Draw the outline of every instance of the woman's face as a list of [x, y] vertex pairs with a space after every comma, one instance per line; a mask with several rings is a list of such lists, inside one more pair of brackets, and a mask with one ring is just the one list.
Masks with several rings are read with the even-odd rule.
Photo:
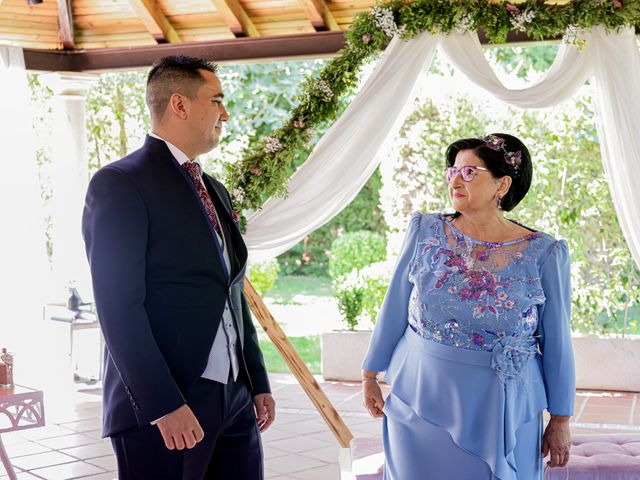
[[[501, 198], [508, 191], [508, 187], [504, 189], [504, 181], [510, 177], [494, 178], [490, 171], [479, 169], [486, 168], [485, 163], [471, 150], [461, 150], [456, 157], [454, 166], [458, 171], [449, 181], [449, 193], [452, 201], [452, 205], [455, 210], [462, 213], [469, 212], [477, 212], [497, 209], [496, 194], [500, 194]], [[475, 175], [470, 181], [465, 181], [462, 174], [459, 170], [465, 166], [470, 166], [481, 167], [476, 170]]]

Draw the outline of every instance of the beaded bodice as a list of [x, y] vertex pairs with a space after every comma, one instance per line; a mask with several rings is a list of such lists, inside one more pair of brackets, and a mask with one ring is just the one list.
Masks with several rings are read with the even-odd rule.
[[449, 218], [441, 214], [430, 214], [422, 218], [417, 246], [409, 272], [409, 280], [413, 285], [409, 303], [409, 323], [416, 332], [423, 337], [439, 343], [460, 348], [489, 351], [502, 339], [510, 337], [533, 338], [538, 326], [538, 308], [546, 302], [540, 279], [540, 265], [550, 247], [555, 241], [552, 236], [530, 229], [531, 233], [521, 238], [507, 242], [483, 242], [465, 235], [452, 224]]

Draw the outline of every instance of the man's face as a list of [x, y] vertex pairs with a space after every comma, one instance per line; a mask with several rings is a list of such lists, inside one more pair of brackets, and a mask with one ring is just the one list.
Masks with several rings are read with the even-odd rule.
[[192, 130], [194, 141], [197, 145], [198, 154], [207, 153], [217, 146], [222, 132], [223, 122], [227, 121], [229, 116], [223, 103], [223, 95], [221, 82], [215, 74], [205, 70], [199, 70], [205, 81], [198, 90], [195, 98], [190, 101], [190, 126]]

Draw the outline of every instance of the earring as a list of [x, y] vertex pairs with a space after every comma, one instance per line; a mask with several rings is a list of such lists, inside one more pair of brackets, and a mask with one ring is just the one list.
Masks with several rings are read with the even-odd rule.
[[502, 210], [502, 198], [498, 195], [500, 194], [496, 194], [495, 198], [496, 200], [498, 210]]

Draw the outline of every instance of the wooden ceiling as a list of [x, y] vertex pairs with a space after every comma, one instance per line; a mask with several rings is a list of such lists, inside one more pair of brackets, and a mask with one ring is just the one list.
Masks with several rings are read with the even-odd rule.
[[344, 44], [343, 31], [348, 29], [357, 13], [371, 8], [376, 0], [47, 0], [31, 6], [27, 0], [0, 0], [0, 45], [23, 47], [27, 68], [34, 70], [65, 70], [76, 71], [127, 68], [147, 66], [161, 56], [180, 53], [199, 56], [219, 61], [252, 61], [264, 59], [317, 57], [335, 54]]
[[147, 46], [167, 43], [176, 44], [187, 42], [207, 42], [245, 37], [264, 37], [313, 33], [325, 31], [339, 32], [348, 29], [356, 13], [372, 8], [375, 0], [80, 0], [44, 0], [41, 4], [29, 5], [27, 0], [0, 0], [0, 44], [46, 50], [86, 50], [119, 47]]
[[[33, 70], [55, 70], [82, 71], [145, 67], [161, 56], [176, 54], [194, 55], [222, 62], [252, 61], [274, 59], [319, 57], [335, 54], [344, 44], [343, 32], [349, 28], [356, 14], [370, 9], [377, 0], [46, 0], [31, 6], [27, 0], [0, 0], [0, 45], [22, 46], [27, 68]], [[507, 41], [523, 42], [529, 40], [523, 33], [510, 32]], [[570, 0], [545, 0], [556, 3], [565, 3]], [[485, 42], [484, 34], [479, 30], [480, 40]]]

